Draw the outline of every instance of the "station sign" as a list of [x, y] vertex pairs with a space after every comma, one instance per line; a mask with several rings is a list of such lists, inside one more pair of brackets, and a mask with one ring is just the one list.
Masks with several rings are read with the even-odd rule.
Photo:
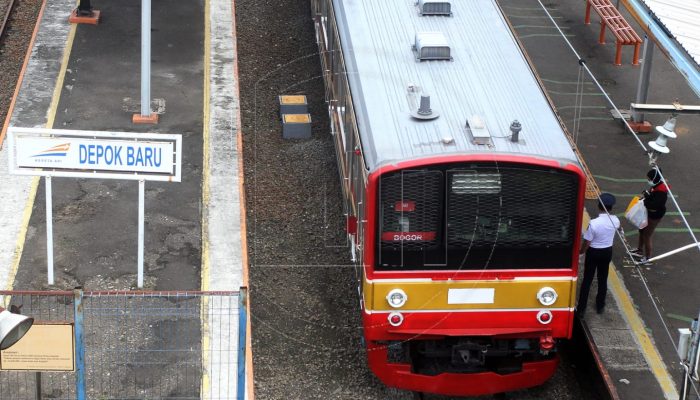
[[74, 326], [70, 323], [35, 323], [18, 342], [8, 349], [0, 351], [0, 371], [25, 370], [48, 371], [75, 371], [75, 363]]
[[55, 176], [65, 176], [70, 177], [170, 181], [180, 182], [181, 177], [181, 135], [169, 134], [65, 130], [35, 128], [23, 128], [11, 127], [8, 131], [10, 173], [24, 175]]

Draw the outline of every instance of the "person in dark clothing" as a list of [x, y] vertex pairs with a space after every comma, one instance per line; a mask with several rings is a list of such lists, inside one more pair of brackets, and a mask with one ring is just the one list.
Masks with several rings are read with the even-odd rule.
[[598, 292], [596, 298], [596, 309], [599, 314], [604, 310], [607, 291], [607, 282], [609, 267], [612, 257], [612, 247], [616, 232], [620, 229], [620, 222], [617, 216], [610, 214], [615, 203], [615, 196], [609, 193], [601, 193], [598, 206], [600, 212], [598, 217], [591, 220], [587, 229], [583, 236], [583, 244], [580, 250], [580, 254], [585, 254], [584, 271], [577, 308], [577, 312], [580, 318], [584, 316], [591, 284], [596, 274], [598, 279]]
[[666, 203], [668, 196], [668, 187], [662, 178], [660, 169], [655, 168], [648, 171], [647, 176], [650, 189], [643, 191], [644, 203], [647, 210], [648, 218], [648, 223], [646, 227], [639, 230], [638, 247], [630, 252], [632, 255], [639, 259], [640, 264], [645, 265], [653, 265], [649, 260], [652, 254], [652, 236], [659, 223], [666, 212]]

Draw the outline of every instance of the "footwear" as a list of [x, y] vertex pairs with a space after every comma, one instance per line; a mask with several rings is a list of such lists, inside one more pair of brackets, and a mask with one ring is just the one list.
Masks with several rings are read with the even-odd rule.
[[638, 262], [639, 265], [646, 266], [650, 266], [654, 265], [654, 263], [650, 261], [649, 261], [647, 257], [642, 257]]
[[643, 258], [644, 256], [640, 249], [638, 248], [630, 250], [630, 255], [636, 258]]

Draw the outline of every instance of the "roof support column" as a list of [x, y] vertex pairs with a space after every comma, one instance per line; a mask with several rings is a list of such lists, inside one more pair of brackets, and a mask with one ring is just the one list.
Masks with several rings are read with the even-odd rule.
[[[654, 43], [645, 35], [641, 66], [635, 102], [638, 104], [645, 104], [647, 101], [649, 84], [653, 58]], [[644, 114], [633, 110], [632, 118], [633, 122], [640, 123], [644, 122]]]
[[141, 3], [141, 92], [141, 101], [140, 114], [134, 114], [131, 121], [136, 124], [158, 124], [158, 114], [151, 111], [151, 15], [151, 0], [142, 0]]

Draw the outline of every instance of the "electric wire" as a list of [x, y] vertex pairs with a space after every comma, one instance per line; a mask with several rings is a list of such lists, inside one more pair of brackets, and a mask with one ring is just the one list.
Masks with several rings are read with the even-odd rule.
[[[585, 69], [589, 76], [608, 102], [619, 115], [623, 115], [603, 88], [587, 65], [584, 59], [578, 53], [544, 5], [540, 0], [536, 0], [559, 33], [564, 41], [574, 54], [578, 60], [582, 68]], [[677, 346], [672, 336], [669, 328], [653, 295], [641, 268], [639, 262], [634, 261], [635, 267], [640, 277], [646, 292], [673, 347], [677, 351]], [[699, 251], [700, 251], [700, 244], [680, 207], [669, 187], [668, 192], [674, 205], [678, 211], [683, 221]], [[630, 132], [648, 155], [649, 151], [643, 142], [629, 124], [626, 119], [621, 118], [621, 120], [629, 132]], [[624, 246], [627, 254], [631, 260], [634, 260], [631, 253], [630, 248], [622, 232], [617, 230], [617, 234]], [[656, 164], [654, 167], [662, 179], [662, 183], [667, 181]], [[690, 380], [696, 395], [699, 395], [698, 388], [695, 383]], [[598, 194], [598, 202], [601, 204], [600, 194]], [[610, 216], [606, 209], [605, 212]]]

